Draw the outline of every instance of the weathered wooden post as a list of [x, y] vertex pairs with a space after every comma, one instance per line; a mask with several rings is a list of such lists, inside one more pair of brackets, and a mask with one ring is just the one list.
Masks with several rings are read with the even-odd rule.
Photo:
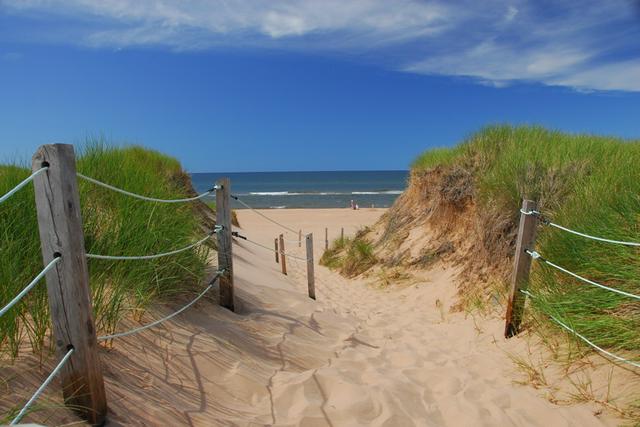
[[340, 238], [342, 243], [344, 240], [344, 227], [341, 227], [341, 236]]
[[514, 266], [511, 283], [511, 288], [507, 307], [505, 329], [504, 333], [506, 338], [512, 337], [518, 333], [522, 319], [525, 303], [525, 296], [520, 290], [527, 290], [532, 257], [524, 251], [529, 250], [534, 250], [537, 220], [536, 216], [527, 213], [536, 209], [536, 202], [529, 200], [523, 200], [516, 246], [516, 250], [514, 258]]
[[276, 238], [274, 239], [275, 255], [275, 262], [278, 263], [279, 263], [279, 253], [278, 242], [278, 238]]
[[280, 234], [279, 237], [280, 260], [282, 274], [287, 275], [286, 259], [285, 252], [284, 238], [283, 234]]
[[46, 266], [56, 257], [61, 257], [61, 261], [46, 274], [47, 290], [57, 357], [62, 358], [73, 347], [73, 352], [60, 373], [65, 402], [91, 424], [100, 425], [104, 423], [107, 412], [107, 405], [94, 321], [83, 231], [74, 152], [73, 146], [65, 144], [42, 145], [33, 156], [31, 168], [35, 171], [44, 166], [49, 166], [47, 172], [34, 177], [35, 196], [42, 255]]
[[306, 259], [307, 269], [308, 291], [309, 297], [315, 300], [316, 299], [315, 290], [314, 264], [313, 249], [313, 234], [306, 234]]
[[298, 233], [298, 238], [299, 248], [301, 247], [302, 239], [302, 230], [300, 229]]
[[329, 245], [328, 238], [328, 228], [325, 228], [325, 250], [328, 250]]
[[218, 268], [224, 271], [219, 279], [219, 304], [229, 310], [234, 311], [234, 286], [233, 269], [232, 246], [232, 229], [230, 199], [230, 182], [229, 178], [222, 178], [216, 182], [216, 224], [223, 227], [217, 234], [218, 250]]

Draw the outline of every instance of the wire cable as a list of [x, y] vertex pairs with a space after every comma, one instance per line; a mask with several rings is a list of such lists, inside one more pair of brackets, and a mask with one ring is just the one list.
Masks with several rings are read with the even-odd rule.
[[17, 295], [4, 307], [0, 311], [0, 317], [4, 315], [8, 311], [30, 291], [46, 274], [50, 270], [62, 259], [58, 255]]
[[29, 176], [0, 198], [0, 203], [4, 202], [25, 186], [30, 182], [37, 176], [48, 169], [50, 167], [46, 166], [41, 168], [34, 172]]
[[199, 300], [212, 288], [214, 284], [224, 272], [223, 271], [219, 271], [206, 288], [195, 298], [183, 307], [171, 314], [148, 324], [127, 331], [99, 337], [96, 339], [99, 341], [103, 341], [135, 334], [158, 325], [176, 316], [189, 308]]
[[[629, 360], [617, 355], [610, 352], [597, 345], [552, 315], [547, 314], [550, 318], [566, 330], [572, 333], [594, 349], [604, 354], [609, 357], [618, 361], [632, 365], [632, 366], [640, 368], [640, 363]], [[535, 299], [535, 296], [529, 292], [525, 290], [521, 290], [521, 292], [530, 297]]]
[[289, 231], [293, 233], [298, 233], [298, 230], [294, 230], [291, 228], [274, 220], [255, 209], [234, 195], [231, 195], [231, 199], [232, 198], [240, 203], [247, 208], [251, 210], [255, 213], [261, 216], [265, 219]]
[[627, 292], [604, 285], [598, 283], [583, 277], [564, 268], [546, 259], [539, 254], [535, 251], [525, 250], [526, 253], [530, 255], [533, 259], [537, 260], [546, 264], [573, 277], [586, 283], [621, 295], [640, 300], [640, 296]]
[[119, 256], [103, 255], [88, 253], [86, 254], [87, 258], [95, 259], [108, 260], [146, 260], [155, 259], [180, 253], [201, 245], [212, 237], [214, 233], [221, 229], [217, 225], [215, 230], [202, 239], [183, 248], [175, 250], [168, 252], [150, 255], [138, 256]]
[[17, 415], [11, 422], [10, 425], [17, 425], [24, 416], [28, 410], [31, 405], [37, 400], [45, 389], [53, 379], [59, 372], [68, 360], [74, 351], [74, 349], [72, 346], [49, 375], [24, 406]]
[[249, 239], [243, 236], [241, 236], [241, 238], [257, 246], [267, 250], [274, 253], [278, 253], [279, 255], [283, 255], [290, 258], [296, 259], [307, 262], [307, 258], [299, 257], [290, 253], [286, 252], [276, 251], [275, 249]]
[[629, 246], [640, 247], [640, 243], [636, 242], [615, 240], [594, 236], [574, 230], [552, 222], [544, 218], [540, 212], [536, 211], [523, 211], [521, 208], [520, 212], [525, 215], [532, 215], [542, 219], [543, 223], [578, 236], [602, 242]]
[[179, 203], [195, 201], [201, 199], [214, 192], [218, 188], [215, 186], [206, 192], [194, 197], [178, 199], [162, 199], [144, 196], [124, 190], [102, 182], [90, 177], [84, 175], [80, 173], [76, 173], [78, 177], [95, 184], [114, 191], [136, 198], [147, 201], [165, 203]]

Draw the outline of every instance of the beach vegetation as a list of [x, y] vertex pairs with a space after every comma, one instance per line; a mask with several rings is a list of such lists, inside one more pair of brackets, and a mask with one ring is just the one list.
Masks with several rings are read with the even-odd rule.
[[[637, 166], [640, 161], [640, 141], [585, 134], [571, 134], [535, 126], [516, 127], [501, 125], [484, 128], [454, 148], [430, 150], [419, 156], [413, 164], [413, 174], [427, 173], [435, 168], [467, 170], [471, 177], [476, 227], [488, 235], [482, 247], [491, 262], [510, 264], [511, 260], [493, 255], [495, 247], [502, 242], [513, 248], [522, 198], [537, 201], [539, 211], [554, 222], [585, 233], [617, 240], [640, 242], [640, 170]], [[541, 263], [533, 262], [529, 290], [537, 296], [529, 300], [529, 318], [548, 322], [551, 314], [601, 347], [634, 359], [640, 348], [640, 301], [591, 286]], [[558, 229], [540, 224], [535, 250], [547, 259], [577, 274], [603, 284], [640, 295], [640, 254], [637, 247], [607, 244], [572, 235]], [[508, 276], [504, 275], [503, 288], [508, 287]]]
[[[88, 253], [114, 255], [143, 255], [161, 253], [186, 246], [201, 238], [208, 232], [203, 225], [204, 217], [211, 213], [204, 203], [167, 204], [146, 202], [114, 192], [79, 179], [79, 188], [86, 249]], [[209, 245], [202, 246], [169, 257], [140, 261], [112, 261], [88, 259], [91, 291], [98, 333], [113, 333], [124, 316], [139, 317], [151, 302], [194, 291], [205, 276]], [[177, 160], [158, 152], [134, 146], [113, 147], [100, 140], [91, 139], [77, 154], [77, 169], [81, 173], [123, 189], [157, 198], [179, 198], [194, 195], [189, 177], [183, 170]], [[43, 268], [32, 182], [0, 206], [0, 257], [0, 306], [4, 306], [26, 286]], [[2, 357], [15, 358], [23, 346], [38, 352], [49, 348], [50, 320], [45, 279], [42, 280], [25, 298], [0, 318], [0, 349]], [[18, 164], [0, 165], [0, 194], [4, 194], [31, 173], [29, 168]]]
[[336, 270], [348, 277], [354, 277], [362, 273], [372, 267], [378, 261], [374, 253], [374, 246], [364, 236], [371, 230], [367, 227], [359, 230], [352, 239], [346, 238], [339, 238], [334, 241], [329, 249], [324, 252], [320, 260], [320, 264]]

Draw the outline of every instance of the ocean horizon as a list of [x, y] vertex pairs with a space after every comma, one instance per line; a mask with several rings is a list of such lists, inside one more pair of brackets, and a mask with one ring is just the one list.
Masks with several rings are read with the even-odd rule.
[[[350, 207], [352, 199], [360, 208], [371, 207], [385, 208], [392, 205], [395, 200], [406, 188], [409, 170], [391, 170], [373, 171], [323, 171], [269, 172], [197, 173], [191, 174], [193, 184], [196, 191], [203, 192], [210, 188], [221, 177], [230, 177], [232, 194], [239, 197], [250, 206], [263, 209], [328, 208], [343, 208]], [[237, 210], [245, 207], [232, 199], [232, 207]]]

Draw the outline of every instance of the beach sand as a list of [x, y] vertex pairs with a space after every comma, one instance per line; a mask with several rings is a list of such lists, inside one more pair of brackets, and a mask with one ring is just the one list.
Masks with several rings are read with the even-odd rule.
[[[374, 224], [384, 209], [318, 209], [314, 210], [271, 210], [262, 212], [280, 222], [314, 234], [317, 302], [308, 298], [304, 262], [288, 258], [288, 276], [282, 275], [273, 253], [240, 239], [234, 249], [237, 314], [221, 308], [212, 300], [200, 302], [174, 320], [140, 334], [116, 340], [112, 349], [101, 351], [110, 410], [109, 425], [194, 425], [417, 426], [588, 426], [616, 425], [616, 420], [595, 416], [593, 405], [556, 406], [548, 401], [534, 388], [513, 382], [518, 375], [507, 353], [519, 347], [519, 339], [503, 340], [501, 319], [477, 319], [447, 310], [455, 300], [454, 269], [437, 269], [411, 286], [379, 288], [370, 285], [368, 279], [348, 280], [316, 264], [324, 248], [324, 229], [328, 226], [330, 241], [339, 235], [341, 226], [349, 236], [362, 226]], [[244, 236], [272, 247], [274, 237], [284, 230], [246, 209], [237, 212]], [[167, 307], [159, 307], [144, 315], [144, 323], [180, 307], [180, 300]], [[287, 251], [304, 258], [304, 249], [296, 246], [297, 235], [287, 233]], [[55, 382], [47, 393], [54, 397], [60, 390]]]

